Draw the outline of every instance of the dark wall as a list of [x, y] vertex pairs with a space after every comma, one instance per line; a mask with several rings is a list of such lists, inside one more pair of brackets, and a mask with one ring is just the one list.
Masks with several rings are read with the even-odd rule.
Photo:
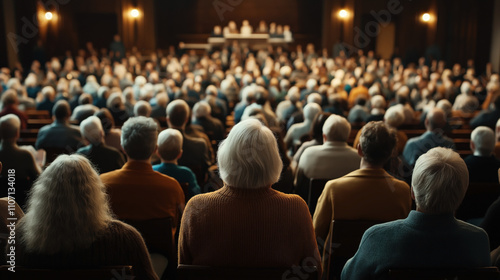
[[[203, 42], [212, 31], [214, 25], [226, 26], [230, 20], [234, 20], [240, 28], [242, 20], [247, 19], [255, 29], [261, 19], [268, 23], [273, 22], [284, 25], [289, 25], [297, 41], [309, 41], [319, 44], [321, 34], [322, 0], [311, 0], [307, 1], [301, 0], [230, 0], [217, 0], [213, 1], [201, 0], [173, 0], [169, 1], [155, 0], [157, 35], [158, 48], [165, 48], [180, 41], [190, 42]], [[240, 3], [232, 7], [231, 3]]]
[[[6, 29], [5, 28], [5, 20], [3, 11], [0, 11], [0, 67], [4, 66], [8, 64], [7, 58], [6, 41], [6, 36], [7, 36], [6, 32], [1, 32]], [[3, 7], [3, 0], [0, 0], [0, 7]]]

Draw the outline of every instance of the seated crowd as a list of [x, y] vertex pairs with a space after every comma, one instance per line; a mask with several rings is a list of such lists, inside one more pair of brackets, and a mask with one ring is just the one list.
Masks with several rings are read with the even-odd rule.
[[[240, 48], [237, 44], [200, 55], [180, 49], [145, 55], [134, 49], [118, 59], [112, 53], [102, 52], [99, 57], [90, 43], [86, 49], [62, 59], [54, 57], [44, 65], [34, 60], [31, 69], [0, 69], [0, 154], [2, 186], [7, 186], [8, 171], [15, 169], [17, 181], [16, 215], [20, 217], [16, 258], [18, 265], [32, 267], [68, 268], [131, 264], [138, 279], [160, 279], [162, 275], [151, 262], [151, 248], [136, 229], [122, 221], [145, 221], [170, 218], [178, 256], [168, 262], [189, 265], [271, 267], [316, 266], [318, 272], [348, 279], [382, 279], [393, 268], [477, 268], [500, 264], [500, 197], [480, 219], [482, 229], [454, 217], [471, 184], [498, 184], [500, 168], [500, 78], [490, 71], [476, 76], [473, 63], [463, 70], [458, 63], [449, 70], [443, 61], [424, 61], [403, 65], [400, 57], [392, 60], [377, 59], [373, 52], [348, 55], [343, 51], [331, 58], [325, 50], [319, 56], [312, 45], [289, 52], [280, 48], [255, 51]], [[331, 238], [333, 220], [369, 220], [381, 223], [367, 230], [353, 258], [329, 271], [327, 240]], [[36, 130], [36, 139], [30, 144], [46, 153], [45, 163], [35, 160], [34, 149], [21, 145], [31, 130]], [[328, 181], [311, 207], [311, 184], [313, 178]], [[47, 123], [36, 129], [30, 116], [35, 111], [46, 111]], [[7, 199], [0, 199], [0, 211], [7, 212]], [[459, 131], [466, 131], [462, 140], [455, 138]], [[0, 197], [7, 196], [7, 188], [2, 187]]]

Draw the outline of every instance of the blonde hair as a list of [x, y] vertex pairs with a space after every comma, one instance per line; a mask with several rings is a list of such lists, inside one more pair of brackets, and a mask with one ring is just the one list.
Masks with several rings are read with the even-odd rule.
[[112, 217], [105, 191], [105, 187], [98, 174], [86, 158], [77, 154], [73, 155], [60, 155], [39, 177], [31, 189], [27, 213], [20, 222], [18, 229], [23, 233], [21, 242], [25, 243], [27, 251], [46, 254], [69, 253], [81, 248], [88, 247], [102, 231], [106, 229]]

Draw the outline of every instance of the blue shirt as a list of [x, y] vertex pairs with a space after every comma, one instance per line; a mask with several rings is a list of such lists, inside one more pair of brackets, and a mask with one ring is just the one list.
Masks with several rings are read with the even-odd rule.
[[201, 193], [201, 189], [197, 183], [196, 178], [193, 172], [189, 168], [171, 163], [162, 163], [153, 166], [153, 170], [174, 178], [181, 184], [186, 183], [188, 184], [187, 193], [185, 193], [186, 198], [186, 202], [192, 197], [196, 195]]

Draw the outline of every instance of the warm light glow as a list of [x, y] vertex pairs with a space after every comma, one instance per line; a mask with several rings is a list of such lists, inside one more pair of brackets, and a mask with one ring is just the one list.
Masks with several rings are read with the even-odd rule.
[[422, 18], [422, 21], [427, 22], [429, 22], [431, 19], [431, 15], [428, 13], [424, 13], [421, 18]]
[[348, 11], [344, 9], [340, 10], [338, 14], [341, 19], [346, 19], [349, 15]]
[[49, 20], [53, 19], [53, 14], [51, 12], [47, 12], [45, 13], [45, 17], [48, 21]]
[[137, 9], [132, 9], [130, 13], [131, 17], [136, 18], [140, 17], [139, 16], [139, 10]]

